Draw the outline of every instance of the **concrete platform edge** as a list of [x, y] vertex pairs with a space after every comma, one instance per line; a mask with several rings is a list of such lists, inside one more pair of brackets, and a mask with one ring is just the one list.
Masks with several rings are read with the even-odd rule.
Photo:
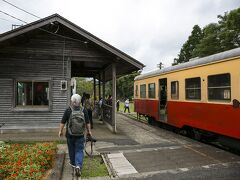
[[63, 171], [65, 158], [66, 154], [65, 151], [62, 150], [58, 147], [56, 156], [55, 157], [54, 166], [53, 164], [52, 172], [49, 179], [52, 180], [61, 180], [62, 178]]

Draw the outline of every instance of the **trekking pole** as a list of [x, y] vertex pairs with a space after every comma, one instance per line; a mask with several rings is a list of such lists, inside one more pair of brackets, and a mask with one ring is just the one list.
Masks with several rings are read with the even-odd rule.
[[[89, 161], [87, 168], [89, 173], [91, 169], [91, 163], [93, 162], [91, 162], [93, 159], [93, 146], [94, 144], [97, 140], [91, 136], [87, 135], [85, 143], [85, 147], [83, 148], [85, 148], [85, 152], [90, 159], [91, 157], [91, 161]], [[90, 152], [87, 152], [87, 145], [90, 141]]]

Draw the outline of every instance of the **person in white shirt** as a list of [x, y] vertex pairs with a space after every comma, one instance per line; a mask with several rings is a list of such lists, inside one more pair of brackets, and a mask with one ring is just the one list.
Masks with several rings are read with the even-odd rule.
[[124, 107], [124, 114], [128, 108], [128, 113], [130, 113], [129, 104], [129, 99], [126, 99]]

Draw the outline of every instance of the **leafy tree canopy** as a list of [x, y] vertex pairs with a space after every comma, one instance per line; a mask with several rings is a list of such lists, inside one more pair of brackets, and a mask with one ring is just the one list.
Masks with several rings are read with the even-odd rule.
[[173, 65], [180, 63], [189, 61], [189, 59], [196, 57], [203, 57], [235, 48], [240, 47], [240, 8], [228, 12], [225, 12], [224, 15], [218, 15], [218, 19], [219, 19], [218, 23], [211, 23], [206, 26], [202, 29], [197, 25], [194, 26], [191, 34], [188, 39], [183, 45], [177, 58], [174, 59]]
[[[116, 84], [116, 88], [117, 98], [120, 99], [130, 98], [130, 100], [133, 96], [134, 86], [134, 78], [138, 75], [140, 75], [141, 71], [136, 72], [136, 71], [132, 73], [118, 78]], [[90, 94], [93, 98], [93, 80], [94, 79], [78, 77], [80, 78], [76, 78], [77, 82], [77, 93], [81, 95], [85, 92]], [[112, 95], [112, 81], [110, 81], [106, 83], [105, 88], [105, 96]], [[96, 92], [98, 95], [98, 88], [96, 88]], [[97, 82], [96, 84], [98, 84]]]
[[81, 95], [83, 94], [83, 92], [90, 94], [92, 97], [93, 93], [93, 80], [89, 78], [78, 77], [77, 79], [76, 77], [77, 85], [77, 93]]
[[199, 43], [202, 38], [203, 34], [201, 28], [197, 25], [196, 24], [193, 28], [193, 29], [190, 36], [189, 35], [188, 39], [183, 45], [181, 49], [179, 55], [178, 53], [178, 58], [175, 58], [174, 60], [176, 64], [186, 62], [190, 60], [188, 59], [194, 58], [193, 51], [194, 51], [196, 47]]
[[[118, 78], [116, 84], [116, 88], [117, 98], [120, 99], [124, 99], [128, 98], [132, 99], [134, 91], [134, 78], [141, 73], [140, 71], [136, 72], [136, 71], [128, 75], [123, 76]], [[112, 94], [112, 83], [111, 81], [107, 83], [106, 88], [106, 95]]]

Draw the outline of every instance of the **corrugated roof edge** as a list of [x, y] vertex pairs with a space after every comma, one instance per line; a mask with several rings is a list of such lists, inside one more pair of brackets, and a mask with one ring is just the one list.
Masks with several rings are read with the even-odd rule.
[[151, 77], [162, 74], [168, 73], [174, 71], [180, 70], [188, 68], [192, 68], [198, 66], [210, 63], [212, 63], [226, 59], [235, 57], [240, 56], [240, 48], [237, 48], [230, 50], [219, 53], [201, 58], [191, 61], [174, 66], [169, 67], [162, 69], [160, 69], [153, 71], [137, 76], [136, 76], [134, 80], [139, 80]]

